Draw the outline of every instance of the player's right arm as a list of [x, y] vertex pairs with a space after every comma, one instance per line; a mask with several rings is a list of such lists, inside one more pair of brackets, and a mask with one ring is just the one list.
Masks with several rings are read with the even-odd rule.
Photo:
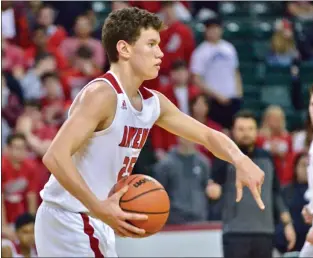
[[114, 115], [116, 106], [117, 98], [114, 90], [103, 82], [96, 82], [86, 88], [73, 107], [71, 115], [62, 126], [43, 158], [43, 162], [63, 187], [83, 204], [90, 212], [110, 226], [120, 235], [132, 236], [134, 234], [144, 234], [144, 230], [135, 227], [127, 223], [126, 220], [138, 220], [147, 219], [146, 215], [124, 213], [120, 208], [118, 199], [128, 190], [124, 189], [104, 201], [98, 200], [79, 173], [72, 160], [72, 156], [93, 134], [96, 131], [100, 124], [104, 123]]

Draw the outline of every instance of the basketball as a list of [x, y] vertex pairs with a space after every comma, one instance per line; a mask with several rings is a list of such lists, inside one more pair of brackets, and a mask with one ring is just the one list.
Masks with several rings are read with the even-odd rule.
[[146, 231], [145, 235], [141, 237], [147, 237], [152, 235], [156, 233], [162, 229], [167, 220], [169, 214], [170, 206], [170, 201], [167, 193], [162, 185], [158, 181], [151, 177], [144, 175], [136, 174], [122, 179], [116, 183], [110, 191], [109, 196], [110, 196], [121, 189], [126, 185], [129, 185], [128, 191], [124, 194], [120, 200], [120, 208], [126, 212], [139, 213], [146, 214], [148, 217], [148, 219], [144, 221], [128, 221], [133, 225]]

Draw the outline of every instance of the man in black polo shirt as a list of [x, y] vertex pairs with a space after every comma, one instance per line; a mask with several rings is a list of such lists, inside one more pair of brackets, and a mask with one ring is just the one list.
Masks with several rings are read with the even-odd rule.
[[[289, 214], [281, 196], [279, 183], [276, 177], [275, 170], [272, 158], [268, 152], [255, 146], [257, 134], [257, 123], [252, 113], [248, 111], [241, 111], [234, 116], [232, 129], [233, 139], [243, 152], [251, 158], [265, 173], [265, 180], [262, 189], [262, 200], [264, 200], [265, 210], [260, 210], [253, 200], [253, 197], [247, 189], [244, 189], [243, 199], [238, 203], [236, 202], [235, 169], [231, 164], [221, 160], [215, 160], [212, 167], [212, 182], [208, 189], [212, 198], [219, 199], [222, 192], [223, 196], [223, 249], [225, 258], [271, 258], [273, 250], [273, 238], [275, 229], [274, 214], [278, 214], [281, 221], [285, 226], [285, 235], [288, 242], [288, 249], [292, 249], [295, 243], [295, 234], [290, 215]], [[215, 191], [221, 185], [222, 191]]]

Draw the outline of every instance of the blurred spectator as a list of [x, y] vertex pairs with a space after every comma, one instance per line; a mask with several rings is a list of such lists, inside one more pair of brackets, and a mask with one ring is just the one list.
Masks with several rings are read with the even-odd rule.
[[294, 152], [308, 151], [309, 149], [310, 143], [312, 142], [313, 138], [313, 130], [312, 123], [310, 119], [310, 118], [309, 114], [308, 116], [305, 123], [304, 129], [300, 131], [296, 132], [292, 135], [293, 149]]
[[31, 156], [37, 165], [38, 190], [37, 194], [38, 199], [40, 202], [39, 192], [47, 181], [50, 175], [50, 173], [47, 169], [42, 162], [42, 158], [45, 153], [49, 147], [53, 138], [54, 138], [57, 132], [57, 128], [53, 125], [49, 125], [43, 120], [42, 107], [39, 100], [30, 100], [25, 103], [25, 107], [24, 112], [19, 118], [17, 122], [15, 130], [20, 133], [24, 134], [29, 149], [31, 153]]
[[62, 74], [61, 78], [62, 84], [64, 88], [64, 92], [67, 99], [69, 98], [73, 100], [78, 93], [82, 88], [84, 86], [90, 81], [99, 76], [103, 73], [102, 70], [97, 67], [93, 61], [94, 55], [97, 54], [91, 51], [93, 50], [88, 47], [83, 45], [84, 46], [79, 47], [76, 52], [73, 60], [73, 64], [72, 68]]
[[20, 77], [17, 74], [21, 73], [26, 67], [26, 63], [24, 57], [24, 51], [19, 47], [15, 45], [10, 43], [8, 40], [3, 37], [2, 38], [2, 46], [1, 44], [2, 52], [2, 71], [9, 72], [13, 74], [13, 75], [17, 75], [16, 77]]
[[2, 233], [11, 239], [14, 235], [12, 228], [12, 223], [14, 223], [17, 217], [27, 211], [35, 215], [37, 208], [37, 201], [35, 193], [37, 191], [36, 170], [36, 165], [31, 160], [27, 158], [27, 149], [25, 137], [20, 134], [11, 134], [7, 140], [7, 147], [5, 153], [2, 157], [2, 199]]
[[161, 85], [164, 85], [168, 83], [168, 76], [170, 72], [173, 61], [179, 59], [184, 60], [188, 65], [192, 52], [195, 47], [195, 42], [193, 33], [191, 29], [186, 25], [179, 21], [176, 15], [175, 10], [175, 2], [166, 1], [168, 2], [161, 2], [162, 7], [160, 13], [163, 20], [167, 27], [166, 30], [161, 31], [160, 36], [161, 38], [160, 47], [164, 54], [162, 61], [161, 68], [159, 74]]
[[33, 41], [34, 45], [28, 48], [25, 52], [25, 58], [27, 63], [30, 68], [34, 65], [36, 58], [44, 53], [48, 53], [54, 56], [57, 64], [57, 68], [61, 70], [68, 68], [69, 64], [65, 57], [57, 48], [48, 45], [48, 38], [45, 27], [41, 26], [39, 26], [34, 30], [33, 35]]
[[24, 96], [26, 100], [33, 99], [33, 98], [38, 99], [42, 98], [43, 93], [43, 89], [42, 89], [40, 77], [44, 74], [50, 72], [55, 72], [57, 68], [56, 60], [54, 56], [50, 54], [46, 53], [41, 53], [43, 54], [38, 55], [35, 61], [34, 67], [33, 68], [28, 70], [28, 71], [25, 75], [20, 81], [22, 88], [24, 92]]
[[212, 98], [210, 115], [213, 120], [219, 123], [224, 127], [228, 128], [231, 126], [232, 116], [240, 109], [242, 94], [242, 82], [240, 73], [238, 67], [238, 59], [236, 50], [232, 44], [226, 41], [221, 39], [222, 33], [221, 21], [217, 18], [212, 18], [205, 21], [206, 29], [205, 35], [207, 39], [199, 45], [193, 53], [191, 61], [191, 71], [193, 74], [195, 84], [199, 86], [208, 96]]
[[129, 1], [112, 1], [111, 3], [111, 7], [112, 11], [114, 11], [129, 7], [130, 7], [130, 5]]
[[66, 38], [67, 34], [65, 30], [62, 26], [58, 26], [54, 25], [54, 22], [56, 14], [55, 11], [52, 6], [48, 5], [45, 5], [40, 8], [38, 13], [37, 20], [38, 25], [42, 26], [46, 29], [46, 33], [48, 37], [48, 41], [47, 43], [49, 48], [54, 48], [58, 47], [65, 38]]
[[[291, 185], [288, 186], [283, 189], [283, 193], [290, 212], [297, 237], [297, 240], [293, 251], [300, 251], [305, 242], [305, 238], [310, 226], [305, 223], [302, 217], [301, 213], [302, 209], [308, 202], [304, 197], [306, 192], [308, 188], [308, 179], [307, 174], [308, 158], [307, 153], [298, 153], [293, 159], [292, 169], [294, 170], [294, 179]], [[287, 244], [284, 235], [283, 225], [280, 224], [277, 229], [276, 236], [276, 247], [279, 251], [283, 253], [287, 251]]]
[[154, 168], [154, 176], [164, 187], [169, 195], [171, 203], [170, 214], [167, 223], [170, 224], [182, 224], [196, 222], [207, 221], [208, 217], [208, 197], [206, 193], [206, 189], [208, 182], [210, 170], [208, 163], [201, 153], [197, 152], [193, 143], [179, 137], [179, 145], [169, 153], [166, 158], [158, 162]]
[[272, 37], [271, 42], [271, 54], [268, 56], [267, 61], [271, 65], [290, 66], [296, 58], [298, 58], [299, 54], [297, 50], [293, 32], [291, 23], [287, 19], [283, 19], [276, 22], [275, 31]]
[[271, 105], [265, 110], [263, 118], [262, 124], [257, 142], [258, 146], [263, 148], [268, 151], [273, 155], [278, 178], [279, 178], [280, 184], [283, 186], [292, 182], [293, 176], [292, 169], [288, 168], [288, 161], [292, 155], [293, 151], [292, 146], [292, 139], [289, 133], [286, 128], [286, 123], [284, 111], [278, 106]]
[[[199, 92], [198, 88], [193, 85], [189, 83], [189, 73], [187, 65], [184, 61], [180, 60], [176, 60], [172, 65], [170, 75], [170, 83], [162, 88], [158, 90], [163, 94], [174, 104], [182, 111], [187, 114], [191, 113], [190, 112], [189, 107], [189, 100], [195, 95]], [[153, 148], [155, 149], [158, 159], [162, 159], [168, 150], [172, 147], [177, 144], [177, 137], [169, 132], [155, 125], [151, 132]]]
[[18, 81], [11, 75], [7, 73], [2, 73], [2, 85], [1, 83], [2, 89], [2, 101], [1, 105], [2, 105], [1, 109], [2, 119], [5, 119], [9, 126], [12, 128], [14, 127], [17, 119], [20, 114], [22, 113], [23, 109], [23, 99], [24, 101], [23, 93], [22, 89]]
[[[222, 126], [214, 121], [208, 116], [209, 112], [210, 106], [209, 100], [206, 94], [199, 94], [190, 99], [190, 110], [191, 116], [200, 122], [213, 129], [218, 131], [222, 131], [223, 130]], [[208, 149], [201, 145], [196, 146], [211, 162], [214, 157], [214, 156]]]
[[[265, 173], [265, 180], [262, 186], [262, 199], [266, 207], [263, 211], [256, 205], [253, 196], [246, 187], [243, 192], [244, 197], [238, 204], [236, 201], [235, 175], [236, 171], [233, 165], [217, 158], [212, 167], [212, 180], [215, 181], [208, 186], [208, 192], [210, 197], [216, 199], [220, 198], [219, 193], [223, 192], [223, 200], [224, 204], [223, 209], [223, 249], [225, 258], [259, 258], [271, 258], [272, 256], [274, 235], [275, 231], [275, 219], [274, 214], [278, 214], [280, 220], [284, 225], [284, 232], [288, 242], [288, 249], [291, 250], [294, 246], [296, 240], [293, 226], [291, 222], [291, 217], [284, 203], [279, 183], [276, 177], [275, 167], [271, 155], [263, 149], [256, 147], [257, 132], [257, 122], [253, 114], [248, 111], [241, 111], [235, 115], [233, 122], [232, 135], [234, 140], [244, 154], [248, 155]], [[217, 184], [223, 187], [222, 191], [218, 190]]]
[[92, 31], [92, 23], [90, 19], [86, 15], [82, 15], [77, 17], [74, 29], [75, 33], [75, 36], [66, 38], [60, 46], [60, 51], [70, 60], [72, 64], [75, 64], [75, 57], [76, 53], [80, 47], [84, 46], [90, 48], [93, 53], [92, 61], [94, 66], [95, 65], [100, 69], [104, 68], [105, 62], [105, 55], [103, 47], [100, 40], [95, 39], [91, 37]]
[[312, 2], [308, 1], [289, 1], [287, 5], [287, 10], [289, 14], [293, 17], [304, 20], [313, 20], [313, 6]]
[[2, 239], [2, 247], [1, 256], [4, 257], [37, 257], [37, 253], [35, 247], [34, 232], [34, 228], [35, 218], [32, 214], [24, 213], [18, 217], [15, 223], [15, 227], [17, 239], [11, 241], [7, 239]]
[[62, 87], [59, 78], [56, 73], [46, 73], [41, 76], [41, 81], [43, 88], [44, 92], [44, 96], [41, 100], [43, 111], [43, 116], [45, 121], [49, 124], [58, 127], [64, 122], [65, 116], [65, 112], [67, 108], [68, 103], [65, 101]]

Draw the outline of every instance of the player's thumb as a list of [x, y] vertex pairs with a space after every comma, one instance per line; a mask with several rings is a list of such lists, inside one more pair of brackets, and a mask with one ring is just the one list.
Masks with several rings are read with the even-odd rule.
[[125, 186], [119, 190], [119, 191], [114, 194], [114, 197], [119, 200], [128, 190], [129, 186], [127, 185]]
[[236, 182], [236, 188], [237, 192], [236, 197], [236, 202], [240, 202], [241, 198], [242, 200], [243, 192], [243, 187], [241, 183], [240, 182]]

